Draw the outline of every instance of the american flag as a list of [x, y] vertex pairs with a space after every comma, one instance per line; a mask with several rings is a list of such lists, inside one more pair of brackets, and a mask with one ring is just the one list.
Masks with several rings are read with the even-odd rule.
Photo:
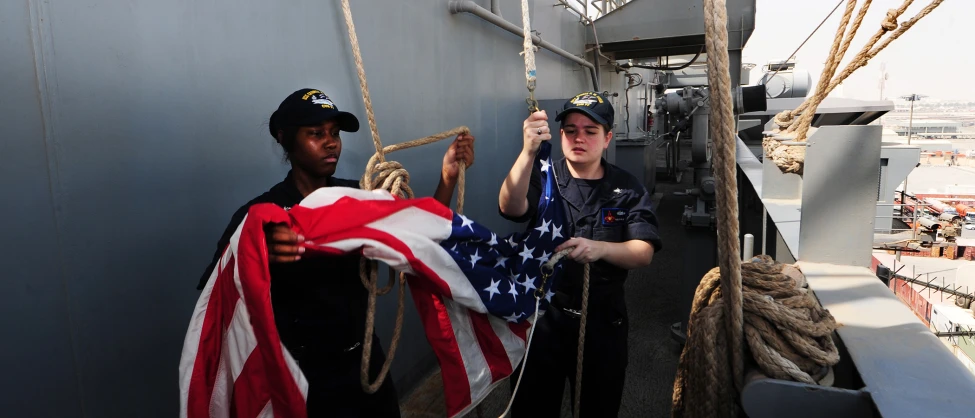
[[[464, 415], [510, 375], [524, 357], [529, 329], [536, 316], [536, 306], [544, 313], [561, 270], [560, 263], [543, 286], [541, 267], [553, 254], [555, 248], [567, 239], [563, 233], [565, 218], [551, 160], [551, 144], [543, 143], [534, 163], [541, 176], [542, 193], [538, 203], [537, 222], [523, 232], [501, 237], [466, 217], [453, 212], [431, 198], [399, 199], [386, 192], [333, 187], [319, 189], [288, 211], [271, 204], [254, 205], [237, 230], [199, 297], [186, 335], [179, 368], [181, 417], [305, 417], [308, 382], [278, 337], [270, 301], [270, 279], [263, 225], [270, 222], [285, 223], [306, 237], [309, 253], [340, 254], [356, 252], [406, 273], [427, 338], [440, 362], [448, 416]], [[541, 300], [536, 304], [536, 291]]]

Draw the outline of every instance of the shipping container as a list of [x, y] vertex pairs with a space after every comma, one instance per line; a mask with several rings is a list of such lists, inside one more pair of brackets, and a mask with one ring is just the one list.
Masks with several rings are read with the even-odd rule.
[[930, 327], [932, 315], [932, 305], [907, 282], [901, 279], [893, 278], [888, 286], [894, 290], [895, 295], [907, 306], [911, 309], [914, 313], [925, 325]]

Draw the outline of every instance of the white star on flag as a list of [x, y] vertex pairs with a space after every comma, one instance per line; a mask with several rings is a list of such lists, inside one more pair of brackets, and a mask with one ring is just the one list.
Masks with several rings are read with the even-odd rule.
[[512, 282], [508, 293], [512, 295], [515, 301], [517, 301], [518, 292], [517, 291], [515, 282]]
[[546, 160], [541, 160], [541, 169], [539, 169], [543, 172], [547, 172], [549, 170], [550, 166], [549, 162]]
[[514, 322], [514, 323], [518, 322], [518, 321], [522, 315], [523, 314], [517, 314], [513, 312], [512, 315], [503, 317], [509, 322]]
[[493, 294], [500, 294], [498, 287], [500, 283], [500, 282], [496, 281], [492, 279], [491, 281], [491, 285], [488, 287], [484, 289], [484, 291], [489, 292], [489, 300], [493, 300]]
[[556, 226], [553, 223], [552, 227], [553, 241], [554, 239], [563, 237], [560, 232], [562, 227]]
[[540, 232], [539, 238], [540, 238], [545, 235], [544, 234], [548, 232], [548, 228], [550, 224], [550, 221], [544, 219], [542, 225], [533, 229]]
[[526, 262], [529, 259], [533, 258], [533, 256], [532, 251], [533, 253], [534, 248], [530, 248], [526, 245], [523, 250], [519, 254], [523, 259], [522, 263]]
[[462, 221], [462, 223], [461, 227], [468, 227], [473, 233], [473, 225], [472, 227], [473, 221], [470, 220], [470, 219], [463, 215], [459, 215]]
[[526, 295], [530, 290], [536, 290], [537, 288], [535, 287], [533, 281], [534, 283], [535, 278], [531, 277], [528, 277], [526, 274], [526, 278], [525, 281], [518, 283], [525, 287], [525, 291]]
[[549, 259], [551, 254], [545, 251], [543, 251], [542, 256], [538, 258], [539, 263], [541, 264], [545, 264]]
[[500, 267], [504, 267], [506, 262], [508, 259], [508, 257], [499, 257], [494, 267], [495, 268]]
[[493, 246], [497, 245], [498, 243], [496, 234], [492, 232], [491, 235], [491, 239], [488, 243], [488, 245]]
[[476, 264], [476, 262], [483, 258], [478, 255], [478, 251], [476, 249], [475, 254], [471, 255], [471, 258], [470, 262], [472, 263], [472, 269]]

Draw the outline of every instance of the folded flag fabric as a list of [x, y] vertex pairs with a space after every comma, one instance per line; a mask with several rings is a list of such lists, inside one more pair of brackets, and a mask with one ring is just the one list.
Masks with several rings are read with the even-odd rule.
[[551, 144], [543, 143], [534, 163], [541, 176], [542, 193], [538, 203], [537, 222], [524, 232], [500, 237], [483, 226], [450, 210], [431, 198], [400, 199], [385, 192], [336, 187], [320, 188], [288, 211], [272, 204], [255, 204], [240, 225], [202, 291], [188, 327], [179, 367], [181, 417], [305, 417], [308, 382], [278, 337], [271, 308], [270, 277], [263, 225], [283, 222], [306, 237], [308, 253], [340, 254], [357, 253], [407, 273], [411, 292], [428, 340], [440, 361], [448, 416], [465, 414], [511, 374], [524, 357], [529, 328], [536, 317], [536, 294], [540, 297], [539, 311], [546, 308], [562, 267], [558, 263], [543, 287], [541, 267], [567, 238], [561, 233], [566, 219], [551, 164]]

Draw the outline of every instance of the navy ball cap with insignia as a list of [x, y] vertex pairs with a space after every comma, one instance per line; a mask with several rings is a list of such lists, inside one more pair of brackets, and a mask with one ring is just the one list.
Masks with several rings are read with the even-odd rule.
[[276, 111], [272, 114], [269, 125], [269, 130], [273, 138], [277, 136], [277, 130], [285, 126], [297, 127], [318, 125], [333, 119], [337, 122], [340, 130], [348, 132], [357, 132], [360, 125], [358, 120], [353, 114], [339, 110], [336, 104], [324, 93], [316, 89], [305, 88], [295, 91], [283, 100]]
[[614, 110], [608, 99], [603, 95], [599, 93], [590, 91], [581, 93], [565, 102], [562, 109], [555, 118], [557, 122], [562, 120], [571, 112], [580, 112], [585, 114], [600, 124], [607, 125], [612, 129], [614, 121]]

